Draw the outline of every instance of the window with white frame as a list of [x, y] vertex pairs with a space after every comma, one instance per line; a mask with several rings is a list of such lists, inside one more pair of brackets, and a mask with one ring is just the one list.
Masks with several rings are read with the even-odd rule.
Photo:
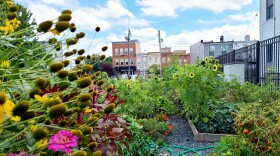
[[120, 55], [123, 55], [123, 48], [120, 48]]
[[131, 55], [133, 52], [133, 48], [129, 48], [131, 49], [129, 50]]
[[128, 53], [128, 48], [125, 48], [125, 55], [129, 54]]
[[132, 66], [133, 62], [133, 59], [130, 59], [130, 63]]
[[119, 55], [119, 49], [117, 47], [115, 50], [115, 55]]
[[152, 63], [152, 58], [149, 58], [149, 63]]
[[125, 64], [128, 65], [128, 59], [125, 59]]
[[214, 56], [215, 46], [209, 46], [209, 56]]
[[187, 60], [185, 58], [184, 60], [184, 64], [187, 64]]
[[120, 65], [124, 65], [124, 59], [120, 59]]
[[139, 58], [137, 58], [137, 64], [140, 65], [141, 63], [141, 59]]
[[266, 3], [267, 4], [266, 11], [266, 15], [268, 21], [270, 19], [273, 18], [274, 11], [273, 7], [274, 9], [273, 5], [273, 1], [275, 0], [267, 0]]
[[120, 65], [119, 64], [119, 60], [117, 58], [115, 61], [116, 66]]
[[157, 64], [158, 63], [157, 60], [159, 58], [155, 58], [155, 63]]

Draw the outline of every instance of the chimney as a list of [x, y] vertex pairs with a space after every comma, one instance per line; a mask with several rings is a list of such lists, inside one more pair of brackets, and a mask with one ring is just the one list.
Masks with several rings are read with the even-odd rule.
[[203, 43], [203, 40], [201, 40], [201, 43]]
[[224, 42], [224, 36], [222, 36], [224, 35], [220, 36], [220, 42]]
[[246, 35], [245, 37], [245, 41], [248, 42], [250, 41], [250, 35]]

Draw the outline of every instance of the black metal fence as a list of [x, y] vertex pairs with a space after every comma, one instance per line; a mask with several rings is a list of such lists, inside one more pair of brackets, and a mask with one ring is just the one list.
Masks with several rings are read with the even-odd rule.
[[268, 83], [268, 80], [278, 86], [280, 86], [280, 36], [278, 36], [273, 38], [266, 40], [244, 47], [240, 49], [234, 50], [218, 57], [217, 58], [222, 65], [235, 64], [245, 64], [245, 69], [244, 73], [245, 77], [245, 81], [261, 85]]

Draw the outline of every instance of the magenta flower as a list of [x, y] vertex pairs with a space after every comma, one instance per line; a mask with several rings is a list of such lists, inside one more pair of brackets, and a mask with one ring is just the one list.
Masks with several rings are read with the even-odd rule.
[[77, 146], [79, 144], [77, 143], [78, 137], [73, 135], [72, 132], [65, 130], [60, 130], [58, 133], [51, 137], [48, 143], [48, 149], [56, 152], [60, 150], [68, 154], [72, 153], [71, 152], [71, 148], [73, 148]]
[[27, 154], [23, 151], [21, 151], [17, 154], [11, 153], [10, 152], [8, 156], [34, 156], [32, 154], [30, 155]]

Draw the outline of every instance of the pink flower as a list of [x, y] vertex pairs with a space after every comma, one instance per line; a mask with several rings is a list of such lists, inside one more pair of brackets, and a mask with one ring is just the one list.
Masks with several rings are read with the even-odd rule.
[[[10, 152], [8, 156], [29, 156], [27, 153], [26, 155], [24, 151], [22, 151], [17, 154], [11, 153]], [[34, 155], [29, 155], [32, 156]]]
[[72, 132], [65, 130], [60, 130], [58, 133], [51, 137], [48, 143], [48, 149], [51, 150], [56, 151], [56, 152], [60, 150], [68, 154], [72, 153], [71, 152], [71, 148], [73, 148], [77, 146], [79, 144], [77, 143], [78, 137], [73, 135]]

